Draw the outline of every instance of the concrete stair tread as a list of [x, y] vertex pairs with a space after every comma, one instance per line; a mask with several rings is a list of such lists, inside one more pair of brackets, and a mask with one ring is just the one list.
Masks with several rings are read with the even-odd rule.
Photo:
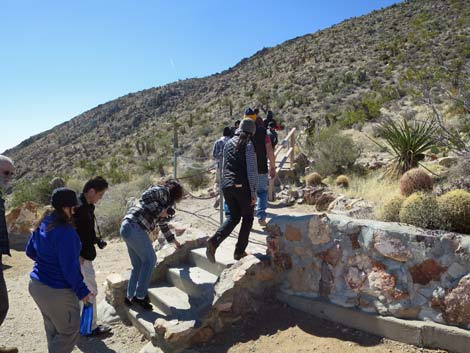
[[170, 320], [175, 318], [179, 320], [184, 319], [192, 319], [197, 316], [196, 312], [197, 304], [194, 300], [189, 297], [187, 293], [176, 287], [170, 284], [164, 282], [150, 287], [148, 293], [152, 304], [158, 307], [167, 316], [166, 319]]
[[136, 305], [132, 305], [131, 307], [126, 308], [126, 313], [133, 326], [137, 328], [148, 340], [153, 340], [156, 335], [154, 325], [156, 320], [165, 316], [166, 315], [153, 305], [153, 311], [147, 311], [141, 308]]
[[214, 285], [218, 278], [219, 277], [199, 267], [192, 267], [188, 265], [186, 265], [179, 267], [174, 267], [168, 268], [167, 277], [168, 282], [183, 291], [187, 293], [190, 298], [206, 298], [206, 301], [212, 301]]
[[221, 247], [222, 248], [217, 249], [216, 256], [216, 262], [214, 263], [210, 262], [206, 255], [206, 248], [199, 248], [191, 250], [189, 255], [189, 259], [191, 263], [195, 266], [199, 267], [217, 276], [221, 274], [224, 269], [231, 266], [235, 261], [233, 258], [233, 250], [229, 250]]

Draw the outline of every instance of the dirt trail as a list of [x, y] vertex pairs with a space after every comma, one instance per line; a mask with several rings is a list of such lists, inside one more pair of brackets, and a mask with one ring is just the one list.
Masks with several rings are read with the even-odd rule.
[[[258, 353], [315, 352], [358, 352], [399, 353], [432, 352], [414, 347], [383, 339], [321, 320], [276, 303], [271, 310], [237, 324], [229, 331], [216, 337], [207, 345], [194, 348], [199, 353], [217, 353], [222, 352], [239, 353], [254, 352]], [[45, 336], [42, 319], [40, 313], [28, 292], [29, 273], [32, 267], [32, 261], [28, 259], [23, 251], [26, 237], [12, 237], [12, 258], [4, 257], [4, 273], [9, 291], [10, 309], [6, 321], [0, 328], [0, 344], [18, 346], [20, 353], [47, 353]], [[81, 338], [79, 343], [73, 352], [94, 353], [138, 353], [146, 342], [135, 328], [119, 324], [113, 327], [114, 334], [104, 339]], [[102, 251], [98, 250], [98, 256], [94, 263], [99, 287], [98, 302], [104, 298], [104, 283], [107, 276], [112, 273], [124, 273], [130, 270], [130, 264], [125, 244], [116, 238]], [[218, 211], [212, 207], [213, 200], [191, 200], [183, 200], [179, 208], [177, 220], [213, 234], [218, 224]], [[257, 249], [266, 236], [256, 223], [249, 248]], [[272, 214], [289, 213], [306, 209], [302, 208], [274, 209], [269, 210]]]

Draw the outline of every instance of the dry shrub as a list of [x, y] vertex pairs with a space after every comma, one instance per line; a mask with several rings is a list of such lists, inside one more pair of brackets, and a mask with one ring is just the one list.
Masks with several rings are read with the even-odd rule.
[[414, 168], [406, 172], [400, 179], [400, 190], [403, 196], [407, 196], [420, 191], [426, 192], [427, 191], [431, 191], [433, 188], [433, 179], [423, 170], [418, 168]]

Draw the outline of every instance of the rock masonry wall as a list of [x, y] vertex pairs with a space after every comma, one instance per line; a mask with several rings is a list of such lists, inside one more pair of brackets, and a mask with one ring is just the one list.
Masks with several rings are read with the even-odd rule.
[[272, 265], [278, 273], [280, 289], [288, 293], [312, 297], [321, 297], [341, 306], [358, 308], [363, 311], [402, 318], [428, 320], [470, 329], [470, 236], [440, 231], [433, 231], [391, 223], [354, 219], [339, 215], [313, 214], [275, 217], [268, 225], [268, 250]]

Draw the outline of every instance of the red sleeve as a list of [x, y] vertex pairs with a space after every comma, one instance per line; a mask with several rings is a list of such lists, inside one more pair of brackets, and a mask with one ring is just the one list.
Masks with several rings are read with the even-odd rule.
[[266, 134], [265, 139], [265, 144], [270, 144], [271, 142], [271, 140], [268, 134]]

